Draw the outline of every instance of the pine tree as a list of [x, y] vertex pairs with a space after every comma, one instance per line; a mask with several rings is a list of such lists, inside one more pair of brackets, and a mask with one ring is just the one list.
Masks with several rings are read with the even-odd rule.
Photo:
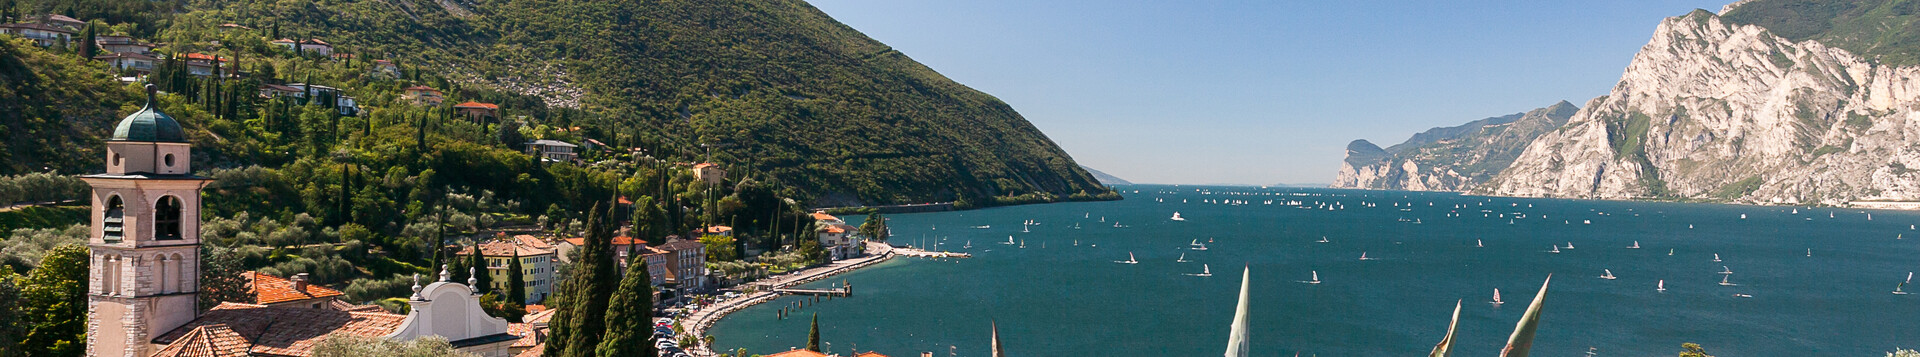
[[606, 333], [605, 320], [597, 315], [607, 310], [611, 290], [618, 284], [611, 250], [611, 210], [600, 212], [602, 204], [596, 203], [588, 213], [588, 232], [579, 259], [570, 270], [572, 274], [562, 286], [562, 292], [556, 296], [556, 302], [551, 305], [559, 309], [551, 319], [551, 337], [543, 355], [559, 357], [591, 357], [595, 355], [595, 350]]
[[524, 277], [525, 271], [520, 260], [524, 259], [517, 255], [517, 248], [510, 260], [508, 267], [509, 270], [507, 296], [505, 300], [509, 303], [523, 306], [527, 304]]
[[221, 247], [208, 244], [201, 247], [201, 260], [199, 284], [200, 291], [198, 307], [203, 310], [209, 309], [223, 302], [255, 303], [246, 287], [249, 282], [245, 275], [244, 263], [231, 248]]
[[632, 259], [634, 263], [630, 264], [624, 278], [610, 300], [606, 320], [607, 332], [604, 340], [598, 345], [597, 352], [599, 356], [653, 356], [658, 354], [650, 340], [652, 321], [651, 310], [653, 305], [651, 279], [644, 259]]
[[816, 352], [822, 352], [819, 347], [820, 343], [818, 320], [818, 315], [816, 311], [812, 317], [810, 330], [808, 337], [806, 348], [808, 350]]

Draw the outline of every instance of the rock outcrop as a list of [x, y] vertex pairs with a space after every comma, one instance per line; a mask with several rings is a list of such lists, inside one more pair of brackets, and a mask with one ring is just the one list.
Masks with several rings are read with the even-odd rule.
[[1507, 170], [1471, 191], [1479, 194], [1604, 199], [1662, 198], [1781, 204], [1836, 204], [1869, 199], [1914, 200], [1920, 194], [1920, 100], [1920, 66], [1885, 66], [1850, 52], [1811, 41], [1793, 42], [1759, 26], [1732, 24], [1713, 12], [1701, 10], [1664, 20], [1608, 95], [1591, 100], [1563, 126], [1534, 140]]
[[1365, 140], [1356, 140], [1348, 145], [1347, 156], [1331, 187], [1428, 191], [1464, 191], [1486, 181], [1508, 167], [1535, 138], [1564, 124], [1579, 109], [1563, 101], [1551, 106], [1505, 116], [1488, 118], [1453, 127], [1434, 128], [1415, 135], [1405, 142], [1383, 149]]

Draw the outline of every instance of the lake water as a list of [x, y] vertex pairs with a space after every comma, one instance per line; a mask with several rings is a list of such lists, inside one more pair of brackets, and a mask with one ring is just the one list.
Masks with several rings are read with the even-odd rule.
[[[1533, 355], [1544, 356], [1636, 356], [1673, 355], [1684, 341], [1700, 343], [1717, 356], [1880, 356], [1896, 347], [1920, 348], [1920, 296], [1890, 293], [1920, 265], [1920, 215], [1896, 211], [1789, 207], [1503, 198], [1414, 192], [1248, 187], [1125, 186], [1124, 201], [1031, 205], [970, 211], [891, 215], [895, 244], [942, 241], [942, 249], [974, 253], [974, 259], [938, 260], [902, 258], [815, 284], [852, 282], [856, 295], [810, 305], [787, 320], [776, 319], [776, 309], [804, 298], [788, 297], [740, 311], [715, 326], [716, 347], [767, 354], [805, 345], [809, 316], [818, 313], [824, 341], [843, 356], [851, 347], [902, 357], [933, 351], [935, 355], [988, 356], [990, 323], [997, 321], [1006, 352], [1014, 356], [1219, 355], [1224, 349], [1243, 265], [1252, 269], [1250, 331], [1255, 356], [1421, 356], [1443, 337], [1455, 301], [1464, 300], [1456, 347], [1460, 355], [1496, 356], [1543, 280], [1553, 274]], [[1194, 239], [1213, 242], [1205, 252], [1188, 249]], [[1507, 303], [1497, 307], [1487, 303], [1497, 287]], [[1303, 284], [1315, 270], [1323, 284]], [[1195, 277], [1205, 263], [1215, 276]], [[1720, 286], [1725, 268], [1735, 286]], [[1132, 252], [1139, 264], [1117, 264]], [[1027, 247], [1002, 245], [1010, 236]], [[1618, 280], [1598, 279], [1609, 268]], [[1026, 219], [1040, 223], [1021, 232]], [[1662, 278], [1668, 291], [1654, 290]], [[1177, 211], [1186, 221], [1168, 219]]]

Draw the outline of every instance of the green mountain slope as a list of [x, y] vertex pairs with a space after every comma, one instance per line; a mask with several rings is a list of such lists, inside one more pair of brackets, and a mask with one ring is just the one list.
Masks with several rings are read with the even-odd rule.
[[709, 161], [749, 168], [767, 180], [798, 188], [822, 205], [903, 203], [958, 200], [975, 203], [1061, 199], [1079, 193], [1100, 194], [1108, 191], [1064, 152], [1005, 103], [952, 81], [798, 0], [638, 1], [511, 0], [476, 2], [417, 0], [343, 1], [202, 1], [189, 1], [192, 12], [175, 22], [236, 23], [277, 31], [284, 37], [323, 38], [346, 51], [394, 59], [452, 79], [452, 86], [479, 86], [541, 97], [541, 106], [581, 108], [601, 119], [568, 123], [607, 143], [695, 157], [711, 154]]
[[1822, 1], [1806, 0], [1756, 0], [1741, 3], [1726, 11], [1722, 19], [1729, 23], [1760, 26], [1779, 36], [1795, 41], [1814, 40], [1892, 65], [1907, 65], [1920, 64], [1920, 1], [1905, 0]]

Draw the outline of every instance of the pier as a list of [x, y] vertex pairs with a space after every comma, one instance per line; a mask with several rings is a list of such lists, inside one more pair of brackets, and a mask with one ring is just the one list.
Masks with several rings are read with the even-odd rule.
[[791, 295], [833, 296], [842, 297], [846, 297], [851, 296], [852, 290], [850, 286], [844, 286], [839, 288], [827, 289], [809, 289], [785, 288], [773, 289], [773, 292], [780, 294]]

